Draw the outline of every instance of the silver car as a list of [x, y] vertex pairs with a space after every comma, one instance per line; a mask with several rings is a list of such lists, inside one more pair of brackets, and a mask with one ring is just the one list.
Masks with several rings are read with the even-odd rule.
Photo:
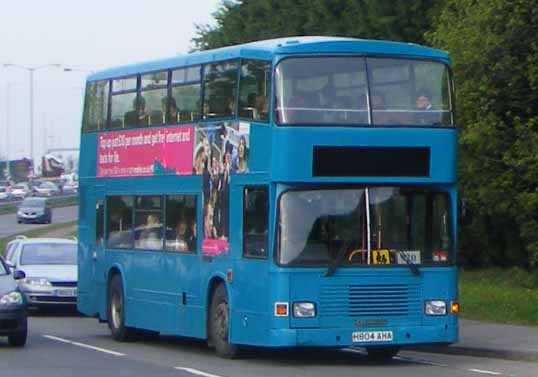
[[8, 256], [7, 263], [13, 271], [14, 275], [19, 277], [19, 289], [26, 297], [29, 307], [39, 307], [55, 305], [76, 305], [77, 295], [77, 241], [68, 239], [48, 238], [29, 238], [27, 239], [19, 239], [13, 251]]
[[14, 185], [12, 189], [11, 194], [14, 198], [20, 199], [24, 199], [29, 194], [30, 190], [28, 184], [24, 183], [19, 183], [15, 185]]
[[35, 186], [34, 189], [34, 195], [37, 196], [51, 196], [60, 194], [60, 190], [57, 185], [51, 182], [47, 181], [46, 182], [42, 182], [39, 186]]

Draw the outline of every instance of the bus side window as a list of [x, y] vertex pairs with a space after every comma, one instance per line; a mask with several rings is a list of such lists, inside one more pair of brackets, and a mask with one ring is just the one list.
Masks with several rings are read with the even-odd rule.
[[188, 253], [195, 253], [197, 248], [197, 234], [196, 195], [171, 195], [166, 197], [166, 221], [165, 242], [166, 250], [170, 251]]
[[256, 187], [248, 187], [244, 189], [243, 204], [243, 256], [253, 258], [266, 258], [268, 247], [268, 217], [269, 213], [268, 198], [268, 188], [265, 186], [258, 186]]
[[108, 248], [133, 248], [133, 243], [132, 222], [133, 200], [133, 196], [109, 196], [107, 199], [106, 240]]

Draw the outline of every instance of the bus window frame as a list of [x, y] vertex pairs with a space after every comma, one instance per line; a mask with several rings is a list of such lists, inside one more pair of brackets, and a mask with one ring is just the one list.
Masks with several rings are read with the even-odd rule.
[[[272, 107], [273, 89], [274, 85], [273, 80], [275, 72], [275, 66], [271, 60], [254, 58], [247, 58], [241, 57], [239, 63], [239, 75], [237, 97], [236, 104], [237, 110], [237, 114], [236, 118], [240, 120], [253, 122], [268, 125], [272, 122]], [[269, 64], [269, 72], [271, 76], [269, 86], [269, 93], [267, 97], [268, 105], [268, 114], [266, 120], [256, 120], [251, 118], [241, 117], [239, 114], [239, 99], [241, 87], [241, 83], [242, 73], [241, 71], [242, 63], [246, 60], [263, 62]]]
[[[103, 79], [87, 81], [86, 85], [104, 81], [108, 82], [107, 115], [104, 123], [104, 127], [98, 130], [87, 131], [81, 128], [81, 133], [109, 132], [113, 132], [125, 130], [145, 128], [198, 123], [202, 124], [214, 122], [230, 121], [237, 120], [250, 121], [263, 124], [270, 124], [272, 121], [272, 107], [274, 94], [270, 93], [268, 99], [269, 112], [267, 121], [256, 120], [240, 117], [238, 113], [241, 78], [241, 66], [243, 60], [254, 60], [264, 62], [270, 64], [271, 79], [270, 90], [274, 92], [274, 74], [275, 66], [272, 60], [252, 58], [242, 58], [238, 57], [229, 59], [217, 60], [211, 62], [171, 67], [163, 69], [147, 71]], [[199, 100], [200, 106], [199, 111], [200, 117], [196, 120], [192, 120], [180, 121], [176, 123], [154, 124], [142, 126], [130, 126], [112, 129], [111, 127], [112, 103], [112, 97], [116, 95], [136, 93], [136, 99], [139, 99], [144, 91], [155, 89], [166, 89], [168, 96], [171, 96], [172, 88], [191, 85], [200, 84], [200, 93]], [[224, 63], [237, 63], [236, 74], [236, 80], [234, 92], [235, 100], [234, 115], [230, 117], [219, 117], [204, 119], [203, 106], [206, 93], [206, 87], [205, 72], [206, 66], [213, 64], [226, 64]], [[172, 83], [173, 70], [186, 69], [193, 67], [200, 67], [200, 77], [199, 81], [192, 80], [179, 83]], [[142, 76], [160, 72], [167, 72], [167, 84], [161, 86], [143, 89], [141, 84]], [[113, 91], [113, 82], [116, 80], [128, 79], [130, 78], [136, 78], [137, 84], [136, 89], [123, 90]]]
[[[270, 120], [276, 127], [342, 127], [365, 128], [409, 128], [418, 129], [422, 128], [445, 129], [456, 129], [454, 90], [454, 77], [452, 68], [446, 60], [433, 58], [426, 56], [423, 57], [400, 55], [367, 54], [359, 53], [357, 54], [336, 54], [302, 55], [286, 55], [274, 63], [272, 77], [272, 104], [274, 104], [271, 111]], [[275, 115], [277, 98], [276, 97], [276, 88], [277, 84], [276, 77], [276, 70], [279, 64], [284, 61], [290, 59], [297, 59], [322, 58], [343, 58], [347, 57], [354, 58], [365, 58], [367, 93], [367, 103], [369, 118], [369, 124], [331, 124], [327, 123], [323, 124], [315, 123], [281, 123], [276, 121], [277, 117]], [[450, 112], [452, 125], [414, 125], [374, 124], [371, 103], [370, 71], [368, 69], [368, 59], [416, 60], [414, 61], [440, 63], [447, 69], [449, 82], [447, 87], [449, 96]]]
[[[208, 122], [206, 123], [215, 122], [230, 121], [238, 119], [238, 100], [239, 92], [240, 76], [241, 58], [237, 57], [237, 58], [226, 59], [222, 60], [217, 60], [210, 62], [202, 64], [201, 83], [202, 86], [200, 107], [201, 106], [200, 118], [199, 122]], [[203, 110], [205, 100], [206, 88], [206, 74], [205, 70], [206, 66], [217, 64], [225, 64], [231, 62], [237, 62], [236, 73], [236, 80], [234, 93], [235, 95], [235, 99], [234, 114], [230, 117], [224, 117], [204, 118], [205, 114]]]
[[[200, 217], [200, 211], [199, 206], [201, 201], [199, 198], [199, 193], [195, 192], [170, 192], [168, 193], [162, 194], [164, 198], [164, 230], [163, 243], [164, 241], [162, 252], [177, 255], [195, 256], [198, 255], [200, 250], [201, 250], [200, 243], [204, 237], [199, 237], [200, 231], [201, 222]], [[166, 228], [168, 224], [167, 220], [168, 212], [168, 198], [174, 196], [190, 196], [194, 197], [195, 202], [196, 228], [196, 243], [195, 250], [190, 250], [183, 252], [172, 250], [166, 249]]]
[[[134, 224], [132, 230], [133, 234], [132, 237], [133, 241], [133, 245], [132, 249], [135, 251], [150, 252], [160, 252], [164, 251], [165, 243], [165, 225], [166, 208], [165, 203], [166, 199], [166, 195], [161, 194], [144, 193], [142, 194], [133, 194], [133, 200], [132, 215]], [[142, 198], [144, 197], [159, 197], [161, 201], [161, 208], [160, 212], [161, 220], [161, 249], [137, 247], [136, 242], [136, 219], [138, 207], [137, 204], [138, 198]], [[147, 210], [152, 212], [152, 210]]]
[[[242, 258], [244, 259], [265, 260], [269, 260], [270, 242], [269, 243], [270, 229], [270, 188], [268, 184], [251, 184], [249, 185], [245, 185], [242, 190], [242, 227], [241, 231], [242, 237]], [[256, 255], [250, 254], [246, 252], [245, 231], [245, 219], [246, 215], [245, 206], [245, 199], [246, 191], [250, 189], [265, 189], [267, 196], [267, 200], [266, 204], [267, 208], [267, 214], [266, 218], [267, 222], [266, 246], [266, 251], [265, 255]]]
[[[134, 216], [135, 198], [136, 194], [128, 193], [117, 193], [108, 193], [104, 198], [105, 205], [104, 210], [105, 210], [104, 229], [104, 239], [103, 248], [106, 250], [135, 251], [134, 244], [134, 231], [135, 221]], [[131, 214], [131, 230], [130, 228], [131, 236], [131, 247], [110, 247], [109, 244], [109, 212], [108, 199], [111, 197], [132, 197]]]
[[[179, 121], [175, 123], [165, 123], [164, 127], [175, 124], [188, 124], [197, 123], [203, 121], [203, 116], [202, 112], [203, 108], [204, 82], [204, 64], [193, 64], [189, 65], [179, 67], [171, 68], [169, 70], [168, 96], [172, 97], [172, 89], [178, 87], [183, 87], [198, 84], [200, 85], [200, 91], [198, 99], [199, 107], [198, 109], [199, 113], [199, 118], [196, 120]], [[180, 83], [175, 83], [172, 81], [173, 77], [173, 72], [177, 70], [184, 69], [186, 70], [193, 67], [200, 67], [200, 76], [198, 81], [187, 81]]]

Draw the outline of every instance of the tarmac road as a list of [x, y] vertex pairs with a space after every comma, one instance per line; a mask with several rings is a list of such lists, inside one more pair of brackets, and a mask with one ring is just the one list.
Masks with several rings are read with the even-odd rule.
[[34, 377], [88, 376], [141, 377], [151, 376], [198, 377], [284, 377], [289, 376], [330, 377], [424, 377], [428, 376], [443, 377], [473, 377], [494, 376], [517, 377], [537, 377], [538, 363], [519, 362], [506, 360], [402, 351], [396, 358], [385, 364], [371, 363], [360, 350], [259, 350], [246, 358], [237, 360], [224, 360], [216, 357], [204, 342], [188, 339], [168, 337], [149, 337], [133, 343], [119, 343], [112, 340], [105, 324], [100, 324], [94, 319], [55, 312], [30, 316], [30, 335], [25, 349], [11, 349], [4, 340], [0, 337], [0, 375]]
[[[39, 228], [48, 225], [36, 224], [18, 224], [16, 218], [16, 213], [0, 215], [0, 238], [3, 238], [12, 235], [18, 234], [22, 232]], [[72, 207], [54, 208], [52, 210], [52, 224], [69, 222], [77, 219], [78, 215], [78, 206], [70, 206]]]

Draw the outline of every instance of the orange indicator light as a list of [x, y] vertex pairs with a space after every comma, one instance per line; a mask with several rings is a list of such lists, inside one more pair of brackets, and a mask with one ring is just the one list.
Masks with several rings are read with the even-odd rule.
[[451, 313], [456, 314], [458, 314], [460, 310], [460, 306], [458, 302], [452, 302], [451, 305]]
[[276, 302], [275, 305], [275, 313], [274, 311], [275, 316], [280, 317], [287, 317], [288, 315], [288, 303], [284, 302]]

